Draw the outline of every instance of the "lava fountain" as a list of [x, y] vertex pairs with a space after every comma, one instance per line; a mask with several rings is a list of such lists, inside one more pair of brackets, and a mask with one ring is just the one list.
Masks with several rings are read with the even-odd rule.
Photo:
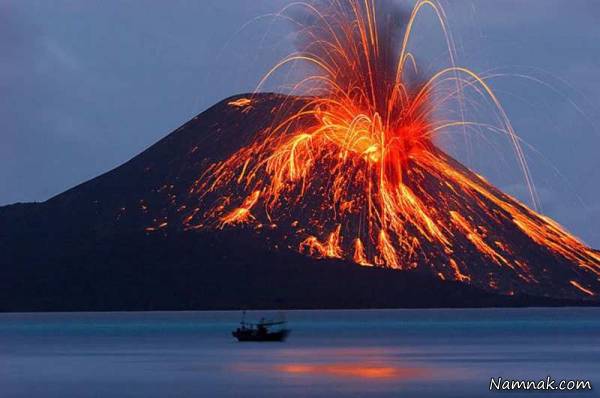
[[[219, 229], [241, 226], [258, 230], [280, 230], [281, 241], [290, 248], [315, 257], [348, 259], [364, 266], [428, 270], [443, 279], [457, 280], [508, 293], [527, 290], [523, 286], [543, 285], [547, 275], [558, 272], [565, 281], [561, 288], [586, 298], [597, 294], [600, 271], [600, 255], [545, 217], [503, 193], [438, 149], [434, 142], [437, 135], [454, 128], [482, 127], [504, 134], [511, 143], [534, 204], [538, 201], [519, 139], [493, 91], [481, 76], [456, 64], [452, 39], [446, 27], [445, 11], [435, 1], [419, 0], [403, 22], [371, 0], [328, 1], [319, 3], [293, 3], [280, 13], [298, 27], [299, 49], [275, 65], [258, 85], [257, 93], [274, 74], [291, 65], [303, 64], [307, 74], [291, 84], [292, 92], [303, 96], [290, 96], [275, 110], [277, 123], [255, 133], [252, 141], [225, 159], [209, 165], [189, 191], [198, 204], [183, 222], [187, 228]], [[419, 73], [416, 59], [408, 49], [415, 20], [425, 8], [430, 9], [439, 21], [449, 53], [449, 66], [426, 78]], [[465, 118], [466, 89], [493, 105], [499, 123], [493, 126]], [[542, 247], [552, 261], [545, 265], [532, 264], [524, 246], [513, 243], [521, 242]], [[261, 101], [258, 95], [229, 102], [229, 106], [248, 112]], [[456, 120], [436, 118], [436, 110], [450, 105], [459, 109]], [[567, 272], [551, 270], [556, 261], [565, 259], [576, 266]], [[308, 23], [287, 12], [293, 7], [302, 7], [311, 17]]]

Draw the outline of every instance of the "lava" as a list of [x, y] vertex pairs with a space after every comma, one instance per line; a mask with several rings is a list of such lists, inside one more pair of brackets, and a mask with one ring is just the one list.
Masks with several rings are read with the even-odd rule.
[[[537, 199], [520, 141], [497, 98], [483, 78], [467, 68], [456, 66], [452, 40], [446, 28], [445, 13], [436, 1], [418, 0], [403, 27], [402, 40], [397, 42], [393, 33], [399, 22], [379, 10], [373, 0], [330, 1], [317, 4], [295, 3], [282, 10], [282, 16], [290, 7], [304, 7], [313, 17], [310, 23], [285, 15], [297, 25], [301, 48], [275, 65], [258, 85], [257, 92], [270, 77], [285, 67], [299, 63], [306, 65], [306, 76], [293, 84], [293, 93], [303, 92], [303, 97], [290, 97], [288, 105], [274, 110], [279, 116], [275, 124], [255, 133], [253, 140], [227, 158], [210, 164], [189, 192], [198, 202], [197, 210], [184, 219], [187, 227], [220, 228], [236, 225], [277, 225], [293, 232], [285, 235], [288, 245], [303, 253], [320, 258], [345, 258], [361, 265], [401, 269], [426, 268], [443, 279], [456, 280], [496, 289], [501, 285], [497, 269], [515, 276], [518, 282], [504, 283], [503, 290], [510, 293], [520, 283], [535, 284], [544, 279], [544, 271], [534, 272], [523, 253], [526, 248], [513, 246], [498, 230], [527, 236], [527, 240], [543, 247], [553, 256], [573, 261], [578, 267], [568, 285], [587, 295], [595, 295], [600, 275], [600, 256], [552, 221], [498, 190], [439, 150], [434, 142], [437, 135], [452, 128], [478, 126], [502, 132], [511, 143], [534, 204]], [[416, 59], [408, 48], [415, 20], [424, 8], [432, 9], [442, 27], [451, 65], [425, 79], [418, 72]], [[465, 103], [465, 90], [470, 90], [493, 104], [500, 125], [492, 126], [465, 119], [460, 111], [458, 120], [439, 120], [433, 110]], [[227, 104], [248, 113], [260, 102], [258, 98], [239, 98]], [[468, 259], [474, 255], [487, 259], [497, 270], [478, 270]]]
[[246, 223], [255, 217], [253, 217], [250, 211], [252, 207], [256, 204], [259, 198], [261, 191], [256, 189], [250, 196], [249, 195], [240, 207], [233, 210], [221, 218], [221, 226], [223, 227], [226, 225], [240, 223]]

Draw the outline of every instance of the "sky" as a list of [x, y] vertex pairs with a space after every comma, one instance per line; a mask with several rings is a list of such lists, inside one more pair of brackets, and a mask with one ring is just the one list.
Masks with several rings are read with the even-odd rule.
[[[285, 22], [268, 15], [279, 11], [289, 0], [219, 0], [175, 1], [135, 0], [56, 0], [50, 1], [0, 0], [0, 206], [16, 202], [42, 201], [125, 162], [209, 106], [233, 94], [252, 91], [267, 69], [292, 50], [293, 35]], [[487, 76], [518, 134], [526, 144], [526, 154], [541, 202], [540, 211], [553, 218], [593, 247], [600, 247], [600, 113], [600, 2], [593, 0], [462, 0], [441, 2], [447, 14], [447, 22], [457, 47], [457, 63]], [[509, 148], [496, 138], [477, 137], [466, 147], [460, 141], [446, 142], [447, 150], [504, 190], [529, 204], [528, 192]], [[438, 45], [443, 39], [432, 14], [425, 11], [415, 27], [416, 34], [410, 45], [428, 73], [440, 68], [447, 57]], [[410, 9], [411, 1], [397, 0]]]

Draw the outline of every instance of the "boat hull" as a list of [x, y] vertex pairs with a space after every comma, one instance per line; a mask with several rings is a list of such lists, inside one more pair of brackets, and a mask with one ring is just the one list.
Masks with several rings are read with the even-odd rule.
[[243, 342], [281, 342], [285, 340], [289, 334], [290, 330], [285, 329], [281, 330], [272, 332], [260, 333], [255, 330], [237, 330], [231, 333], [238, 341]]

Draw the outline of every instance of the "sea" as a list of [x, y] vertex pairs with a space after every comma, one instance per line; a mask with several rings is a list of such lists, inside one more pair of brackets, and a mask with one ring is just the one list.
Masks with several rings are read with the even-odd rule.
[[[238, 343], [231, 334], [241, 320], [241, 311], [177, 312], [31, 313], [0, 313], [0, 397], [46, 397], [61, 398], [78, 397], [379, 397], [591, 397], [600, 396], [600, 308], [524, 308], [519, 309], [302, 310], [288, 311], [247, 311], [246, 320], [286, 317], [291, 333], [286, 342]], [[592, 389], [571, 391], [543, 390], [490, 390], [491, 379], [516, 381], [554, 380], [557, 386], [560, 381], [581, 380], [590, 382]]]

